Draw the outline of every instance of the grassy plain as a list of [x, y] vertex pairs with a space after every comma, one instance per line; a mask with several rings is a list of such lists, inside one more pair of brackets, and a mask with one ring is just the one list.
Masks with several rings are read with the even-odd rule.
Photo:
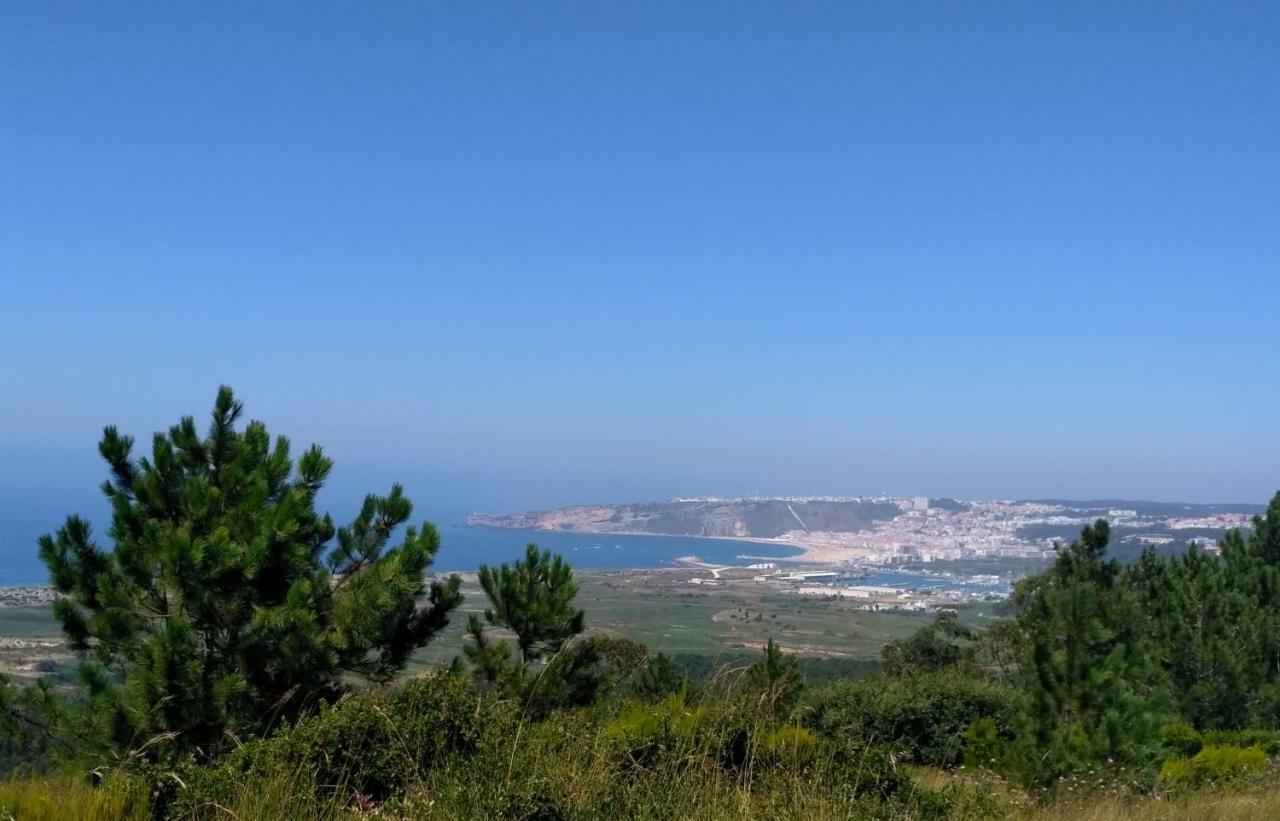
[[[769, 637], [780, 643], [787, 652], [814, 658], [876, 660], [884, 643], [907, 635], [930, 620], [929, 614], [910, 612], [867, 612], [854, 601], [805, 596], [740, 577], [714, 587], [691, 584], [691, 578], [709, 576], [705, 570], [664, 569], [647, 571], [580, 571], [575, 574], [580, 584], [579, 603], [586, 611], [589, 629], [628, 637], [644, 644], [653, 652], [708, 656], [737, 655], [760, 648]], [[47, 605], [0, 606], [0, 672], [30, 671], [32, 663], [46, 657], [66, 662], [70, 657], [60, 648], [60, 631]], [[447, 630], [413, 658], [410, 673], [446, 662], [460, 653], [468, 614], [483, 612], [485, 598], [474, 577], [464, 579], [465, 602]], [[961, 606], [962, 618], [976, 624], [991, 614], [992, 604]]]
[[[810, 657], [859, 660], [876, 660], [884, 643], [905, 636], [931, 621], [932, 615], [918, 612], [872, 612], [861, 610], [855, 600], [807, 596], [741, 578], [713, 587], [691, 584], [691, 578], [708, 576], [706, 571], [665, 569], [645, 571], [582, 571], [575, 574], [580, 586], [578, 602], [586, 611], [588, 629], [624, 636], [645, 644], [653, 653], [717, 656], [759, 649], [771, 637], [789, 653]], [[483, 612], [484, 595], [472, 578], [464, 582], [464, 613], [455, 618], [447, 631], [414, 658], [415, 668], [446, 662], [460, 652], [467, 612]], [[976, 624], [991, 616], [992, 604], [959, 607], [963, 621]]]

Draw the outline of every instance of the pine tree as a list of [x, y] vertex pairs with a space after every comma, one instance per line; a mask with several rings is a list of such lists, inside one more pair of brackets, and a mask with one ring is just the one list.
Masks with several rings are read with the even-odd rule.
[[384, 682], [400, 671], [411, 653], [443, 628], [461, 599], [458, 577], [428, 585], [425, 573], [441, 542], [432, 524], [406, 528], [398, 546], [389, 546], [394, 532], [411, 517], [412, 505], [397, 484], [387, 496], [368, 495], [353, 524], [338, 529], [313, 506], [333, 464], [314, 444], [293, 463], [287, 438], [272, 439], [261, 421], [236, 427], [244, 408], [225, 385], [218, 393], [207, 436], [201, 437], [191, 416], [153, 438], [149, 457], [133, 458], [133, 439], [108, 426], [98, 447], [112, 474], [101, 488], [112, 505], [111, 549], [98, 546], [85, 519], [72, 515], [55, 535], [40, 538], [40, 554], [62, 594], [54, 609], [71, 646], [85, 657], [80, 674], [89, 696], [81, 730], [95, 735], [116, 751], [191, 751], [203, 757], [343, 691], [349, 674]]
[[975, 634], [963, 625], [954, 611], [943, 610], [936, 615], [933, 623], [916, 631], [906, 638], [892, 641], [884, 646], [881, 653], [884, 672], [890, 675], [899, 675], [914, 671], [935, 672], [951, 667], [972, 665], [976, 654]]
[[[570, 566], [561, 557], [539, 549], [536, 544], [529, 543], [523, 560], [512, 565], [504, 564], [497, 568], [482, 565], [479, 572], [479, 581], [490, 602], [484, 613], [488, 625], [506, 628], [515, 634], [519, 665], [526, 666], [560, 650], [564, 643], [584, 630], [584, 611], [573, 606], [573, 600], [578, 591]], [[506, 655], [484, 637], [484, 626], [475, 615], [469, 618], [468, 632], [475, 642], [465, 647], [468, 657], [482, 669], [495, 669], [495, 654]]]
[[785, 654], [772, 638], [768, 638], [761, 658], [748, 668], [748, 680], [753, 688], [761, 693], [768, 709], [778, 715], [787, 715], [798, 701], [804, 686], [796, 658]]
[[1232, 610], [1215, 622], [1222, 652], [1239, 660], [1246, 680], [1238, 685], [1245, 695], [1247, 706], [1244, 714], [1223, 726], [1236, 726], [1240, 720], [1252, 726], [1280, 728], [1280, 492], [1271, 500], [1265, 515], [1254, 517], [1252, 532], [1230, 531], [1221, 539], [1221, 561], [1224, 577], [1224, 586], [1232, 595]]
[[1226, 564], [1192, 546], [1184, 555], [1160, 560], [1148, 551], [1127, 573], [1140, 605], [1139, 612], [1146, 626], [1146, 656], [1163, 675], [1178, 713], [1197, 729], [1241, 727], [1249, 719], [1252, 678], [1250, 674], [1251, 653], [1239, 651], [1249, 646], [1248, 630], [1258, 617], [1256, 602], [1229, 584]]
[[1081, 538], [1059, 551], [1059, 557], [1049, 571], [1021, 586], [1015, 597], [1019, 624], [1026, 636], [1027, 657], [1021, 666], [1030, 705], [1022, 757], [1032, 781], [1048, 781], [1064, 772], [1108, 765], [1143, 768], [1153, 761], [1158, 726], [1162, 717], [1159, 691], [1152, 685], [1150, 667], [1143, 656], [1134, 597], [1121, 583], [1120, 562], [1104, 559], [1110, 532], [1108, 522], [1101, 520], [1083, 530]]
[[1125, 582], [1138, 600], [1135, 618], [1148, 661], [1163, 679], [1181, 718], [1199, 729], [1226, 729], [1280, 726], [1280, 497], [1278, 493], [1264, 516], [1255, 518], [1252, 532], [1230, 531], [1221, 540], [1221, 559], [1208, 555], [1193, 544], [1183, 555], [1162, 558], [1149, 549], [1124, 573]]
[[671, 694], [688, 690], [688, 676], [680, 673], [666, 653], [659, 652], [638, 675], [632, 687], [632, 692], [639, 697], [650, 700], [658, 700]]

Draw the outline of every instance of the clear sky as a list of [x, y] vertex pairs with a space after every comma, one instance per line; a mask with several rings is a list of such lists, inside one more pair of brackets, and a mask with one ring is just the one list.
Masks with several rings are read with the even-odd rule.
[[188, 412], [205, 418], [219, 382], [232, 383], [254, 415], [302, 445], [319, 440], [336, 457], [334, 508], [399, 478], [432, 514], [707, 493], [923, 493], [967, 497], [1109, 497], [1262, 502], [1280, 487], [1280, 11], [1276, 3], [324, 3], [77, 3], [0, 0], [0, 528], [25, 539], [74, 509], [96, 513], [97, 434], [110, 421], [145, 438]]

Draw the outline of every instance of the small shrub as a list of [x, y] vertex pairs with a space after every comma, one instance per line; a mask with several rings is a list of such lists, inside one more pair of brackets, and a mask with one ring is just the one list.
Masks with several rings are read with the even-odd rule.
[[1204, 740], [1199, 732], [1184, 722], [1164, 724], [1159, 731], [1159, 740], [1163, 747], [1176, 756], [1187, 757], [1196, 755], [1204, 746]]
[[869, 797], [883, 800], [897, 796], [909, 789], [914, 789], [910, 779], [899, 767], [897, 757], [888, 749], [881, 746], [866, 745], [857, 739], [846, 739], [844, 743], [833, 744], [834, 752], [824, 763], [819, 780], [829, 784], [838, 793], [842, 792], [853, 797]]
[[996, 771], [1000, 769], [1009, 751], [1009, 741], [1001, 735], [1000, 729], [992, 718], [984, 717], [973, 721], [966, 730], [964, 736], [964, 765], [971, 768]]
[[1203, 735], [1204, 743], [1208, 745], [1227, 745], [1239, 747], [1259, 746], [1268, 756], [1280, 756], [1280, 731], [1260, 729], [1246, 729], [1244, 730], [1216, 730], [1206, 731]]
[[805, 768], [813, 763], [817, 755], [819, 747], [818, 739], [806, 728], [785, 725], [766, 734], [761, 744], [762, 751], [772, 763], [781, 768], [796, 770]]
[[1016, 693], [984, 679], [955, 672], [917, 674], [899, 677], [878, 676], [840, 683], [822, 693], [812, 701], [806, 724], [822, 735], [837, 741], [850, 737], [860, 739], [863, 745], [886, 745], [906, 762], [939, 767], [952, 767], [964, 762], [966, 733], [976, 720], [989, 719], [998, 738], [1006, 740], [1013, 738], [1018, 717]]
[[1226, 785], [1262, 771], [1267, 763], [1266, 754], [1258, 747], [1206, 746], [1193, 757], [1176, 757], [1165, 760], [1159, 775], [1160, 785], [1171, 790], [1192, 790], [1211, 785]]
[[622, 745], [628, 757], [637, 762], [643, 762], [680, 747], [690, 748], [698, 746], [699, 736], [708, 726], [708, 714], [705, 708], [688, 706], [682, 693], [675, 693], [654, 705], [631, 701], [605, 729], [604, 736]]
[[910, 792], [907, 802], [912, 817], [921, 821], [953, 821], [957, 819], [985, 819], [1001, 817], [1007, 814], [1007, 810], [988, 787], [982, 784], [952, 783], [939, 790], [920, 789]]
[[227, 801], [230, 794], [251, 782], [308, 779], [296, 788], [322, 799], [348, 800], [361, 795], [379, 803], [403, 791], [448, 757], [476, 752], [487, 729], [506, 730], [510, 716], [507, 705], [488, 703], [482, 711], [465, 678], [439, 674], [412, 680], [394, 692], [365, 692], [340, 701], [266, 739], [253, 741], [218, 759], [213, 766], [197, 766], [193, 759], [175, 771], [177, 779], [165, 772], [154, 772], [156, 810], [179, 818]]

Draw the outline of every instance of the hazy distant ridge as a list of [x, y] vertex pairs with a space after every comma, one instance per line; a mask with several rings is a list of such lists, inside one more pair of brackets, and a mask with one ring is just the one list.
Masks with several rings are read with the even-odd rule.
[[1228, 503], [1192, 503], [1113, 499], [1073, 500], [1047, 498], [1023, 500], [1027, 503], [1061, 506], [1079, 511], [1096, 512], [1100, 515], [1114, 509], [1131, 510], [1142, 516], [1187, 516], [1230, 513], [1235, 514], [1262, 514], [1266, 512], [1266, 504]]
[[797, 530], [852, 532], [867, 529], [876, 522], [891, 519], [903, 513], [896, 502], [873, 500], [822, 500], [790, 501], [783, 499], [721, 500], [697, 499], [615, 505], [580, 506], [502, 515], [477, 513], [469, 517], [468, 524], [475, 527], [513, 528], [598, 533], [639, 533], [659, 535], [775, 538]]

